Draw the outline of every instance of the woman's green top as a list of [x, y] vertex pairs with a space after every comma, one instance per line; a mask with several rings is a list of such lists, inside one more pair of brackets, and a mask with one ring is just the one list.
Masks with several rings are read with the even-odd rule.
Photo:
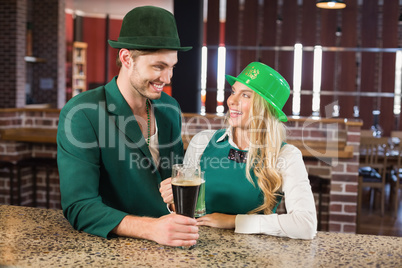
[[[230, 144], [227, 135], [223, 140], [217, 141], [225, 132], [224, 128], [216, 132], [205, 149], [200, 159], [200, 167], [205, 173], [205, 197], [207, 214], [217, 212], [227, 214], [245, 214], [262, 205], [264, 201], [263, 193], [257, 183], [257, 178], [251, 170], [251, 175], [254, 185], [246, 178], [246, 165], [245, 161], [235, 161], [228, 158], [229, 153], [231, 149], [246, 153], [247, 151], [238, 150]], [[274, 214], [281, 200], [281, 195], [278, 200], [277, 204], [273, 210]]]

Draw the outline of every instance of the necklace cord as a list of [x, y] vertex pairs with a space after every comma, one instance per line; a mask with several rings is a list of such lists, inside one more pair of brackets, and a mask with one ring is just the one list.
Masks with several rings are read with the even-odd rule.
[[149, 99], [147, 99], [146, 102], [147, 119], [148, 134], [147, 141], [147, 146], [149, 146], [151, 133], [150, 132], [151, 125], [150, 122], [150, 106]]

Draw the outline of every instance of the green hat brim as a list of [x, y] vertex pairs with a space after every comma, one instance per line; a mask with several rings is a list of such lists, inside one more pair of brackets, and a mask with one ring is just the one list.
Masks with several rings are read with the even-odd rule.
[[128, 43], [121, 42], [110, 40], [108, 40], [109, 45], [114, 48], [119, 49], [123, 48], [128, 49], [137, 49], [141, 50], [152, 49], [164, 49], [182, 51], [187, 51], [193, 48], [191, 47], [186, 47], [166, 46], [153, 46], [143, 45]]
[[274, 108], [276, 112], [276, 116], [278, 119], [279, 120], [283, 122], [287, 122], [288, 120], [286, 114], [270, 99], [266, 96], [261, 93], [261, 92], [251, 85], [245, 83], [241, 80], [236, 77], [231, 76], [229, 75], [225, 75], [226, 79], [231, 86], [237, 81], [250, 88], [257, 93], [262, 97]]

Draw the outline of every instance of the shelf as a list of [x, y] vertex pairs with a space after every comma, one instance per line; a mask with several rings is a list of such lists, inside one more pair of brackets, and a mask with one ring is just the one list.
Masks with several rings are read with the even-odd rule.
[[25, 56], [24, 59], [26, 62], [33, 63], [42, 63], [46, 62], [46, 59], [42, 58], [35, 57], [31, 56]]
[[80, 79], [85, 80], [86, 79], [86, 75], [73, 75], [74, 79]]
[[87, 84], [86, 77], [86, 59], [87, 43], [81, 42], [74, 42], [73, 44], [72, 59], [72, 95], [73, 97], [78, 94], [87, 90], [86, 85]]

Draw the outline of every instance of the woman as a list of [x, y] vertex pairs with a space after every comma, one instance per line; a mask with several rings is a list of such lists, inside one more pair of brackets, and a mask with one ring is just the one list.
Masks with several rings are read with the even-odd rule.
[[[220, 228], [235, 229], [236, 233], [257, 233], [303, 239], [311, 239], [316, 235], [317, 219], [314, 199], [301, 153], [296, 147], [285, 143], [286, 131], [283, 122], [287, 121], [286, 115], [281, 110], [289, 97], [290, 91], [289, 85], [281, 75], [268, 66], [259, 62], [252, 62], [236, 77], [226, 75], [226, 79], [232, 87], [232, 93], [227, 102], [229, 108], [228, 117], [229, 128], [216, 131], [209, 130], [200, 132], [191, 140], [184, 159], [184, 164], [199, 165], [205, 171], [206, 183], [206, 201], [207, 215], [197, 219], [198, 225], [202, 225]], [[170, 178], [161, 183], [160, 192], [165, 202], [171, 204], [173, 199]], [[274, 212], [281, 201], [283, 195], [287, 214], [278, 215]]]

